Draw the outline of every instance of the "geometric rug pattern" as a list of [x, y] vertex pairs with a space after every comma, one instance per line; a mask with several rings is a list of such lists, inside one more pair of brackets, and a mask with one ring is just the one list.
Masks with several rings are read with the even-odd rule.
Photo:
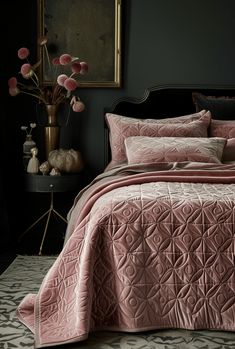
[[[0, 277], [0, 349], [11, 349], [15, 348], [24, 349], [34, 349], [34, 337], [31, 331], [19, 321], [15, 315], [16, 308], [25, 295], [29, 293], [37, 293], [41, 283], [46, 273], [55, 260], [56, 256], [25, 256], [19, 255], [5, 271]], [[65, 345], [56, 346], [51, 348], [78, 349], [235, 349], [235, 333], [222, 331], [203, 331], [173, 330], [165, 330], [151, 331], [132, 334], [116, 332], [97, 332], [91, 333], [86, 341]]]

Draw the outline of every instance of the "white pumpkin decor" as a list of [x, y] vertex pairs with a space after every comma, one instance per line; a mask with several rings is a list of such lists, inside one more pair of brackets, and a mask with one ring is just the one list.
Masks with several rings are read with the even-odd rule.
[[72, 149], [67, 150], [63, 149], [58, 149], [50, 152], [48, 157], [48, 161], [51, 167], [56, 168], [61, 172], [70, 173], [76, 173], [80, 172], [83, 168], [84, 165], [81, 156], [80, 152]]

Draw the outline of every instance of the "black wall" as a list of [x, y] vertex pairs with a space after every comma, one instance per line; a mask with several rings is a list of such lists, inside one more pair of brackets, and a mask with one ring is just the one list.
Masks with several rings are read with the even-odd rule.
[[[234, 43], [235, 29], [235, 0], [229, 0], [136, 0], [122, 0], [123, 4], [122, 39], [122, 70], [123, 80], [121, 89], [83, 88], [78, 93], [86, 105], [86, 109], [78, 119], [74, 118], [66, 131], [66, 137], [69, 141], [71, 147], [81, 149], [85, 161], [92, 177], [102, 171], [104, 166], [104, 146], [103, 109], [112, 105], [115, 100], [125, 96], [141, 97], [147, 87], [159, 85], [190, 84], [198, 84], [235, 85], [235, 47]], [[2, 169], [7, 198], [15, 197], [16, 202], [21, 202], [22, 193], [16, 179], [21, 170], [22, 152], [22, 144], [23, 140], [20, 125], [24, 124], [24, 120], [31, 119], [35, 111], [29, 98], [18, 97], [14, 98], [8, 96], [7, 89], [7, 78], [15, 73], [17, 65], [16, 52], [19, 47], [24, 46], [30, 47], [34, 55], [37, 25], [36, 20], [36, 0], [7, 0], [7, 12], [2, 11], [3, 23], [2, 36], [6, 42], [6, 56], [1, 55], [2, 68], [2, 89], [1, 93], [3, 100], [1, 129], [2, 145], [2, 158], [5, 162]]]

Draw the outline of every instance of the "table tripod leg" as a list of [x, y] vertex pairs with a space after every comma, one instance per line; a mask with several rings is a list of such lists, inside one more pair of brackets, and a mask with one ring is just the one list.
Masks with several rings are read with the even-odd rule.
[[51, 215], [53, 213], [56, 215], [67, 224], [67, 220], [57, 211], [54, 208], [54, 200], [53, 191], [51, 191], [51, 193], [50, 208], [43, 214], [32, 224], [22, 233], [18, 239], [20, 241], [23, 236], [29, 231], [38, 223], [47, 215], [46, 225], [45, 226], [42, 239], [41, 242], [39, 251], [39, 255], [41, 255], [44, 242], [46, 236]]
[[41, 255], [42, 249], [44, 242], [48, 227], [49, 221], [50, 221], [50, 217], [52, 212], [52, 209], [49, 209], [49, 211], [46, 223], [44, 230], [43, 236], [41, 242], [39, 251], [39, 255]]
[[67, 220], [57, 211], [53, 208], [53, 212], [62, 220], [67, 224]]
[[34, 222], [22, 233], [18, 239], [20, 241], [25, 234], [29, 231], [39, 222], [49, 213], [50, 209], [49, 209]]
[[39, 251], [39, 255], [43, 254], [42, 253], [42, 250], [44, 242], [48, 227], [50, 219], [52, 213], [54, 213], [62, 220], [66, 223], [67, 223], [67, 220], [58, 212], [54, 209], [54, 198], [53, 191], [51, 191], [51, 195], [50, 208], [47, 212], [48, 212], [48, 215], [45, 228], [44, 231], [41, 243]]

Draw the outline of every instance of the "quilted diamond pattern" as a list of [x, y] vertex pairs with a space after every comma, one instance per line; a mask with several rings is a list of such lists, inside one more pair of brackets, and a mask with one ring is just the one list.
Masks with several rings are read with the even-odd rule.
[[[145, 182], [114, 186], [120, 178], [113, 182], [112, 175], [103, 192], [100, 186], [96, 191], [96, 200], [92, 201], [89, 213], [75, 225], [75, 229], [55, 263], [46, 276], [39, 292], [35, 297], [34, 314], [35, 318], [36, 346], [53, 345], [85, 340], [91, 330], [102, 329], [132, 331], [140, 331], [161, 328], [210, 329], [235, 330], [235, 183], [214, 183], [209, 180], [201, 183], [156, 181]], [[27, 303], [22, 302], [18, 310], [21, 317], [28, 311]]]
[[198, 113], [182, 117], [174, 118], [168, 123], [169, 119], [162, 120], [150, 119], [146, 119], [142, 120], [109, 113], [106, 114], [106, 120], [110, 133], [110, 144], [112, 156], [112, 160], [108, 167], [109, 169], [114, 166], [122, 164], [127, 161], [124, 143], [125, 138], [133, 136], [169, 137], [207, 137], [208, 135], [207, 131], [211, 118], [211, 112], [202, 111], [201, 114]]
[[227, 140], [223, 138], [216, 137], [212, 138], [197, 138], [197, 139], [189, 137], [186, 138], [182, 137], [149, 137], [138, 136], [126, 138], [124, 142], [125, 144], [126, 154], [129, 164], [159, 162], [180, 162], [191, 161], [207, 163], [221, 163], [224, 148], [226, 144]]

